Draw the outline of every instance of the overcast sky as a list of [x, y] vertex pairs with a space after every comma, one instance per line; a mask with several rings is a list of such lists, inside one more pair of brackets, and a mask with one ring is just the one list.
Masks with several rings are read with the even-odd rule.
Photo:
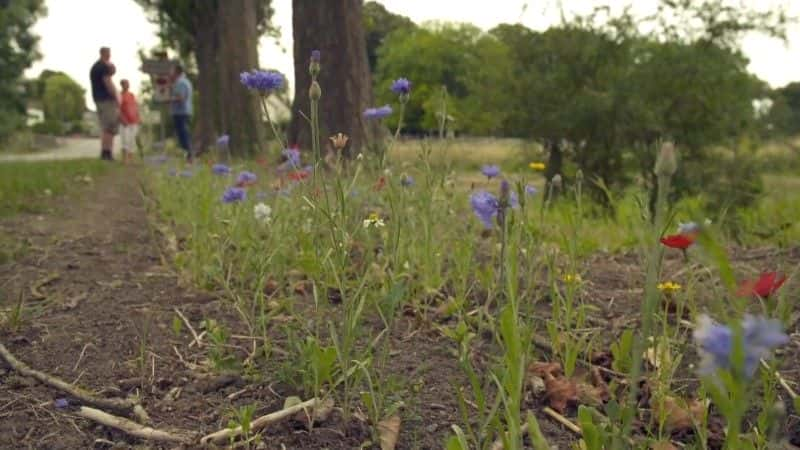
[[[44, 57], [28, 71], [27, 76], [35, 77], [44, 69], [64, 71], [88, 89], [88, 70], [96, 59], [99, 46], [112, 47], [112, 61], [117, 65], [117, 79], [129, 78], [134, 92], [138, 92], [141, 80], [146, 76], [139, 72], [138, 48], [149, 49], [157, 45], [156, 30], [134, 0], [47, 0], [48, 15], [36, 24], [35, 31], [41, 38], [39, 48]], [[408, 16], [417, 23], [430, 20], [470, 22], [484, 29], [488, 29], [500, 23], [520, 22], [539, 31], [560, 20], [559, 2], [567, 13], [585, 13], [598, 5], [609, 5], [618, 12], [627, 4], [635, 3], [634, 12], [640, 15], [646, 15], [655, 11], [658, 0], [535, 0], [494, 0], [489, 4], [482, 0], [381, 0], [388, 10]], [[792, 81], [800, 81], [800, 26], [795, 25], [789, 31], [789, 44], [754, 33], [745, 37], [742, 42], [743, 50], [751, 61], [749, 69], [774, 87], [782, 86]], [[292, 78], [291, 0], [272, 0], [275, 11], [274, 22], [283, 32], [280, 40], [265, 38], [260, 43], [260, 59], [262, 67], [276, 68]], [[763, 9], [780, 5], [786, 6], [790, 15], [800, 16], [800, 0], [740, 0]], [[98, 14], [107, 14], [107, 20], [100, 20]]]

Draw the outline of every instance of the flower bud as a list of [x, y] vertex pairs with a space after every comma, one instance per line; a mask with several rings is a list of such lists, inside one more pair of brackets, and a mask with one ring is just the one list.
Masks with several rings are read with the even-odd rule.
[[560, 189], [562, 185], [562, 178], [560, 174], [556, 174], [552, 177], [551, 182], [551, 183], [555, 189]]
[[655, 164], [654, 171], [659, 177], [664, 176], [669, 177], [675, 174], [677, 170], [677, 162], [674, 144], [670, 141], [666, 141], [661, 146], [660, 151]]
[[322, 92], [321, 88], [317, 81], [312, 81], [311, 85], [309, 89], [309, 96], [312, 101], [317, 101], [321, 98]]
[[320, 65], [321, 57], [321, 52], [318, 50], [312, 50], [309, 65], [309, 72], [312, 77], [312, 79], [316, 79], [320, 72], [321, 68], [321, 63]]
[[576, 172], [575, 177], [576, 183], [580, 184], [581, 183], [583, 182], [584, 176], [584, 175], [581, 169], [578, 169]]

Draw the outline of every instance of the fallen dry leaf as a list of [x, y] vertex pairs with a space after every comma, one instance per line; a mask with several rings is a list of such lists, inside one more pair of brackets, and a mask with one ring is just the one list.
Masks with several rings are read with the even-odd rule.
[[544, 378], [546, 391], [549, 405], [555, 410], [561, 413], [565, 412], [569, 404], [576, 404], [578, 401], [578, 395], [576, 383], [571, 379], [563, 378], [556, 378], [548, 374]]
[[674, 446], [671, 442], [667, 441], [660, 441], [653, 443], [651, 446], [651, 450], [678, 450], [676, 446]]
[[332, 398], [327, 398], [316, 406], [315, 408], [304, 411], [299, 411], [294, 417], [295, 420], [303, 424], [308, 429], [310, 425], [309, 418], [313, 417], [313, 423], [325, 422], [330, 415], [334, 408], [334, 402]]
[[377, 426], [379, 433], [381, 450], [394, 450], [398, 441], [401, 422], [399, 415], [394, 415], [379, 422]]
[[[680, 431], [687, 431], [694, 428], [694, 423], [701, 423], [706, 412], [707, 406], [706, 402], [698, 400], [687, 401], [669, 396], [665, 396], [663, 400], [661, 413], [654, 416], [659, 417], [663, 416], [665, 420], [664, 426], [667, 432]], [[658, 403], [653, 407], [658, 408]]]
[[577, 384], [577, 395], [579, 403], [595, 407], [601, 407], [610, 399], [609, 389], [598, 368], [593, 368], [591, 371], [592, 384], [582, 383]]
[[563, 372], [560, 363], [556, 362], [532, 362], [528, 367], [528, 372], [539, 376], [545, 379], [547, 375], [555, 377], [562, 376]]

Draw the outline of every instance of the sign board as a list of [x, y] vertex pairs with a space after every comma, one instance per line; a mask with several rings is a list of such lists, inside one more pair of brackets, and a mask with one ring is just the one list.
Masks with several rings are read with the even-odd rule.
[[151, 80], [153, 88], [153, 100], [156, 102], [168, 102], [170, 98], [171, 86], [170, 76], [173, 68], [177, 63], [175, 61], [166, 59], [148, 59], [143, 61], [141, 71], [147, 73], [151, 76]]

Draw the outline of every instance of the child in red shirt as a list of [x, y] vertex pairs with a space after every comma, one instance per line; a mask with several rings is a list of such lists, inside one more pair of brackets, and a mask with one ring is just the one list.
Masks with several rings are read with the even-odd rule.
[[124, 161], [126, 164], [132, 161], [133, 157], [133, 149], [136, 144], [136, 138], [139, 129], [140, 119], [138, 109], [138, 105], [134, 96], [129, 90], [129, 84], [128, 80], [124, 79], [120, 82], [122, 89], [120, 103], [120, 122], [121, 126], [120, 130], [121, 144]]

